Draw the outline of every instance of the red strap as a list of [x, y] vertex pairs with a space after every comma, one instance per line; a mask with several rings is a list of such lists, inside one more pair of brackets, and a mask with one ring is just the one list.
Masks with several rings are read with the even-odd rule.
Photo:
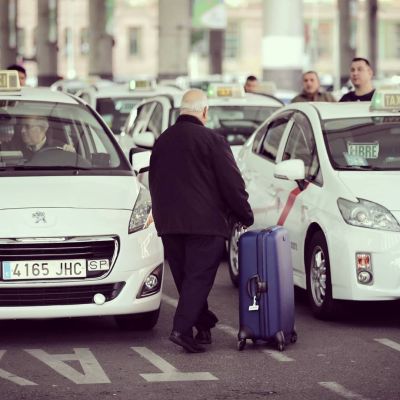
[[291, 191], [288, 197], [288, 199], [278, 220], [277, 224], [283, 226], [287, 218], [289, 213], [293, 206], [297, 196], [308, 186], [308, 182], [307, 182], [305, 187], [302, 191], [299, 187], [297, 187]]

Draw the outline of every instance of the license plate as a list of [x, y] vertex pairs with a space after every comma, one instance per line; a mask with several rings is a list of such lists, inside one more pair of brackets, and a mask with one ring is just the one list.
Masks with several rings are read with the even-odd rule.
[[2, 264], [2, 276], [4, 280], [18, 280], [41, 279], [51, 279], [74, 278], [83, 278], [87, 276], [86, 267], [86, 259], [65, 259], [63, 260], [52, 260], [4, 261]]

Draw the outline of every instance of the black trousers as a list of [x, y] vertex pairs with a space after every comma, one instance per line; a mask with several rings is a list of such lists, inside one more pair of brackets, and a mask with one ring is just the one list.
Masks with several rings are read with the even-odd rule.
[[176, 287], [180, 296], [173, 323], [173, 329], [190, 336], [194, 335], [192, 329], [194, 326], [198, 329], [208, 329], [214, 327], [218, 320], [216, 316], [208, 308], [207, 298], [214, 282], [218, 267], [221, 261], [223, 255], [225, 244], [225, 239], [219, 236], [197, 235], [162, 235], [162, 241], [164, 246], [165, 256], [169, 263]]

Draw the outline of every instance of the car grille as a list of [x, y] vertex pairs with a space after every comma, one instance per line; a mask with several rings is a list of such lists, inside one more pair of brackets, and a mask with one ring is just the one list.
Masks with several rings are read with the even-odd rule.
[[95, 294], [100, 293], [104, 295], [107, 301], [113, 300], [118, 296], [126, 282], [119, 282], [117, 283], [95, 285], [89, 285], [50, 287], [4, 288], [0, 288], [0, 307], [36, 306], [57, 305], [68, 305], [89, 304], [94, 303], [93, 298]]
[[101, 259], [109, 259], [110, 270], [104, 271], [88, 271], [87, 278], [98, 278], [108, 274], [112, 267], [118, 252], [119, 245], [116, 237], [87, 238], [76, 237], [72, 238], [52, 238], [39, 240], [17, 239], [0, 240], [0, 262], [7, 261], [51, 260], [76, 259], [84, 259], [88, 260]]

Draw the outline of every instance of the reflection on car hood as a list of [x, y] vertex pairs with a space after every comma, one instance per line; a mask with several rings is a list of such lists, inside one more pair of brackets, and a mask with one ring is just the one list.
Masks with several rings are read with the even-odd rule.
[[345, 171], [338, 174], [340, 180], [342, 181], [355, 197], [360, 198], [377, 203], [385, 207], [391, 211], [396, 211], [400, 210], [400, 171], [364, 171], [349, 172]]
[[46, 208], [50, 207], [63, 208], [80, 208], [123, 209], [132, 210], [139, 191], [139, 185], [135, 177], [131, 176], [36, 176], [32, 177], [0, 177], [0, 185], [2, 196], [0, 196], [0, 209], [26, 208], [31, 207]]

